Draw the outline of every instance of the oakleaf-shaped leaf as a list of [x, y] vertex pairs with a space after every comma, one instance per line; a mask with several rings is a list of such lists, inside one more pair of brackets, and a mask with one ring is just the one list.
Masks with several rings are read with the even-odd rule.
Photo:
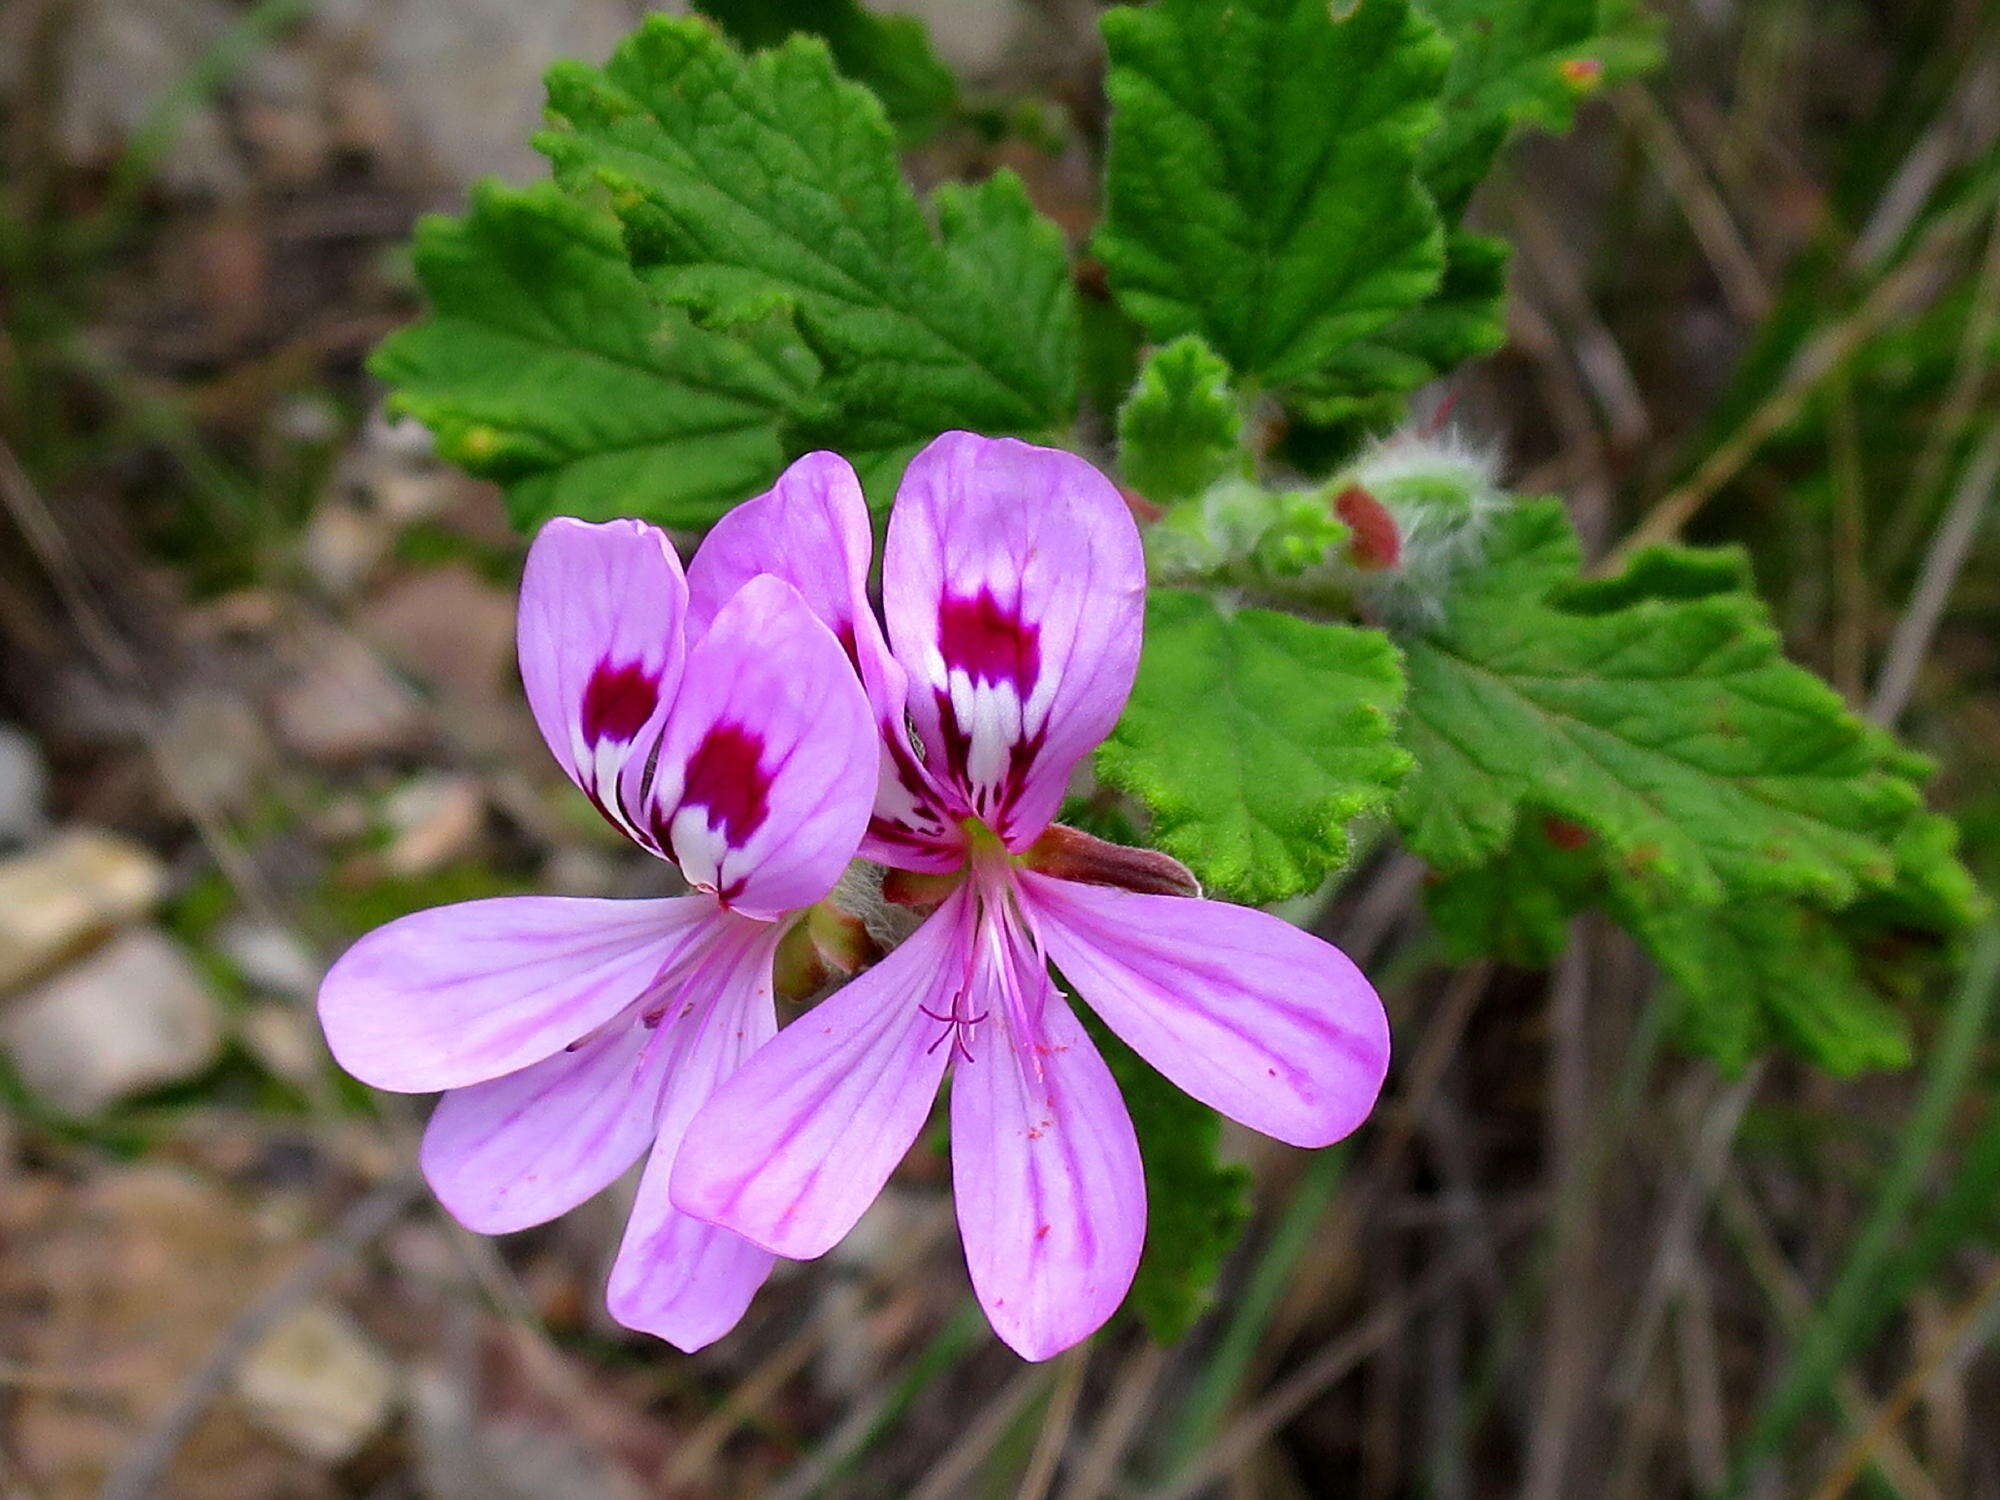
[[705, 525], [774, 477], [788, 453], [791, 426], [814, 416], [817, 363], [781, 314], [725, 330], [706, 328], [649, 293], [627, 266], [615, 219], [546, 185], [523, 191], [488, 184], [477, 188], [465, 218], [426, 218], [418, 228], [414, 260], [433, 309], [425, 320], [392, 336], [375, 354], [370, 368], [393, 388], [392, 404], [432, 428], [441, 454], [480, 475], [504, 482], [511, 516], [524, 528], [557, 514], [596, 518], [635, 514], [674, 527]]
[[1384, 802], [1408, 761], [1393, 743], [1391, 717], [1403, 692], [1394, 647], [1374, 630], [1313, 622], [1261, 609], [1225, 614], [1200, 594], [1158, 589], [1149, 600], [1144, 650], [1136, 683], [1122, 720], [1097, 754], [1100, 778], [1138, 798], [1153, 814], [1152, 841], [1187, 864], [1211, 889], [1247, 903], [1266, 904], [1313, 888], [1347, 858], [1346, 822]]
[[1436, 293], [1371, 335], [1352, 344], [1324, 365], [1295, 403], [1312, 421], [1371, 429], [1387, 428], [1397, 421], [1410, 394], [1467, 361], [1490, 354], [1506, 342], [1505, 305], [1510, 248], [1502, 241], [1456, 228], [1446, 235], [1446, 268]]
[[1325, 0], [1163, 0], [1152, 7], [1112, 9], [1102, 21], [1112, 63], [1106, 85], [1113, 109], [1106, 169], [1107, 218], [1095, 244], [1120, 303], [1157, 341], [1198, 332], [1240, 372], [1277, 385], [1310, 379], [1347, 348], [1423, 300], [1439, 285], [1444, 247], [1436, 213], [1416, 178], [1417, 152], [1439, 122], [1434, 104], [1449, 62], [1450, 47], [1405, 0], [1362, 0], [1338, 20]]
[[1691, 598], [1636, 597], [1616, 608], [1580, 590], [1576, 609], [1562, 603], [1563, 580], [1577, 574], [1576, 539], [1558, 502], [1521, 504], [1495, 526], [1485, 563], [1462, 574], [1441, 626], [1405, 640], [1410, 702], [1404, 739], [1420, 767], [1403, 789], [1398, 816], [1414, 849], [1445, 870], [1488, 862], [1511, 841], [1524, 805], [1570, 820], [1603, 841], [1610, 867], [1670, 889], [1688, 904], [1711, 904], [1744, 892], [1790, 893], [1838, 906], [1893, 877], [1892, 841], [1918, 804], [1914, 787], [1881, 766], [1874, 738], [1823, 682], [1785, 660], [1760, 602], [1747, 593], [1711, 593]]
[[802, 36], [747, 59], [701, 21], [652, 17], [599, 69], [560, 63], [549, 74], [550, 113], [564, 127], [538, 140], [571, 190], [607, 189], [639, 273], [666, 296], [712, 318], [777, 304], [789, 306], [825, 368], [823, 388], [836, 413], [820, 434], [849, 454], [892, 451], [953, 427], [1029, 434], [1064, 428], [1072, 421], [1077, 360], [1076, 312], [1060, 233], [1029, 210], [1018, 183], [1007, 177], [941, 200], [942, 240], [900, 173], [894, 137], [875, 97], [836, 73], [824, 44]]

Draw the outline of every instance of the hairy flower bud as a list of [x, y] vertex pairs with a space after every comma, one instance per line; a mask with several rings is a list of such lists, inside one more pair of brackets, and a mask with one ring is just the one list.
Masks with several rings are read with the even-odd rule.
[[1370, 448], [1333, 482], [1330, 507], [1354, 532], [1344, 560], [1356, 594], [1372, 611], [1390, 621], [1417, 624], [1436, 620], [1454, 576], [1483, 557], [1493, 518], [1511, 502], [1495, 483], [1494, 460], [1449, 432], [1433, 436], [1406, 431]]

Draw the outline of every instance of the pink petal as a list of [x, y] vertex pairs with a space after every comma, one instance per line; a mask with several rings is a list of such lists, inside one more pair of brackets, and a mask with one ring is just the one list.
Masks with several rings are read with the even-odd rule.
[[970, 896], [961, 888], [895, 952], [785, 1029], [724, 1084], [692, 1121], [670, 1184], [674, 1206], [791, 1258], [815, 1258], [836, 1244], [858, 1220], [910, 1147], [928, 1115], [950, 1054], [928, 1009], [949, 1014], [952, 998], [970, 972]]
[[670, 846], [688, 880], [733, 910], [766, 918], [811, 905], [828, 891], [855, 855], [875, 797], [878, 737], [862, 691], [839, 643], [786, 581], [765, 574], [745, 585], [720, 611], [690, 653], [650, 791], [654, 834]]
[[446, 1093], [431, 1116], [419, 1156], [424, 1173], [440, 1202], [467, 1228], [486, 1235], [510, 1232], [551, 1220], [595, 1195], [629, 1168], [652, 1143], [663, 1072], [651, 1031], [634, 1022], [614, 1026], [580, 1044], [510, 1075]]
[[775, 574], [793, 585], [815, 615], [833, 631], [854, 662], [883, 736], [880, 800], [861, 852], [867, 859], [925, 869], [953, 869], [960, 860], [954, 831], [938, 809], [940, 797], [909, 747], [906, 725], [907, 674], [891, 655], [868, 599], [867, 585], [873, 542], [865, 496], [851, 466], [837, 454], [816, 451], [793, 462], [770, 492], [736, 507], [709, 532], [689, 567], [690, 621], [696, 633], [705, 629], [734, 593], [758, 574]]
[[1020, 873], [1020, 885], [1051, 959], [1100, 1017], [1157, 1070], [1189, 1094], [1249, 1127], [1298, 1146], [1323, 1146], [1350, 1133], [1370, 1113], [1385, 1077], [1389, 1053], [1387, 1018], [1371, 984], [1339, 950], [1269, 914], [1223, 902], [1135, 893]]
[[687, 588], [678, 558], [662, 531], [637, 521], [619, 520], [597, 525], [559, 516], [545, 525], [535, 539], [524, 568], [517, 633], [522, 680], [535, 719], [555, 757], [609, 820], [642, 844], [657, 851], [638, 814], [640, 783], [677, 690], [682, 672]]
[[774, 925], [754, 934], [744, 920], [745, 937], [728, 950], [719, 951], [690, 991], [709, 997], [703, 1010], [684, 1018], [669, 1039], [666, 1084], [655, 1141], [609, 1284], [608, 1304], [619, 1323], [659, 1336], [687, 1353], [706, 1346], [735, 1327], [774, 1262], [770, 1253], [727, 1231], [679, 1213], [669, 1201], [668, 1182], [690, 1118], [743, 1062], [773, 1036], [772, 961], [781, 931]]
[[1114, 725], [1130, 690], [1140, 650], [1145, 573], [1137, 528], [1116, 488], [1085, 461], [1064, 452], [955, 432], [941, 435], [911, 461], [899, 490], [885, 548], [884, 597], [889, 634], [896, 656], [910, 674], [909, 710], [927, 751], [926, 768], [1018, 851], [1039, 835], [1058, 807], [1071, 769]]
[[360, 939], [327, 973], [319, 992], [319, 1015], [331, 1051], [346, 1071], [379, 1089], [426, 1093], [484, 1082], [538, 1063], [589, 1033], [639, 998], [714, 908], [705, 897], [639, 901], [520, 897], [487, 899], [432, 909], [393, 922]]
[[1050, 985], [1041, 959], [1016, 943], [1012, 957], [1021, 994], [1030, 998], [1019, 1014], [1000, 1006], [1001, 1025], [979, 1028], [979, 1038], [954, 1066], [951, 1099], [953, 1193], [969, 1271], [976, 1294], [999, 1337], [1025, 1359], [1043, 1360], [1081, 1341], [1108, 1320], [1128, 1292], [1144, 1245], [1146, 1210], [1142, 1164], [1132, 1123], [1109, 1070], [1065, 1001]]

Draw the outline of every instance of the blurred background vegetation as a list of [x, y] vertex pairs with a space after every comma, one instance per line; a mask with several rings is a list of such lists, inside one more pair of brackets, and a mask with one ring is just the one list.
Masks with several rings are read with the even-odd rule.
[[[420, 1112], [353, 1087], [325, 1059], [310, 1008], [323, 964], [360, 931], [415, 907], [512, 890], [638, 895], [658, 874], [593, 820], [542, 753], [512, 676], [512, 590], [521, 550], [491, 489], [435, 462], [422, 429], [384, 416], [363, 359], [417, 308], [406, 243], [419, 211], [457, 208], [477, 175], [531, 178], [541, 68], [563, 54], [600, 59], [646, 8], [633, 0], [5, 0], [0, 6], [0, 1496], [1190, 1495], [2000, 1497], [2000, 945], [1976, 944], [1956, 985], [1914, 1000], [1919, 1044], [1910, 1070], [1838, 1082], [1787, 1061], [1726, 1075], [1662, 1047], [1652, 973], [1612, 927], [1585, 917], [1553, 973], [1445, 963], [1408, 858], [1380, 852], [1349, 873], [1323, 928], [1376, 974], [1396, 1024], [1400, 1059], [1378, 1117], [1346, 1149], [1308, 1157], [1234, 1134], [1257, 1210], [1193, 1333], [1161, 1348], [1127, 1320], [1050, 1365], [1024, 1367], [990, 1337], [965, 1291], [937, 1151], [919, 1148], [870, 1220], [825, 1262], [779, 1275], [735, 1336], [691, 1359], [611, 1325], [600, 1288], [622, 1216], [610, 1201], [498, 1244], [456, 1230], [410, 1176]], [[1666, 66], [1590, 101], [1571, 136], [1516, 147], [1475, 203], [1474, 222], [1515, 246], [1509, 344], [1425, 402], [1503, 458], [1513, 489], [1562, 493], [1595, 551], [1669, 533], [1746, 544], [1793, 653], [1940, 762], [1933, 800], [1961, 817], [1982, 880], [2000, 874], [2000, 554], [1990, 521], [2000, 445], [2000, 7], [1977, 0], [1665, 0]], [[884, 91], [923, 184], [1010, 167], [1078, 242], [1096, 217], [1102, 57], [1090, 0], [902, 0], [916, 20], [884, 29], [820, 8], [837, 59]], [[781, 35], [795, 6], [715, 5], [751, 44]]]

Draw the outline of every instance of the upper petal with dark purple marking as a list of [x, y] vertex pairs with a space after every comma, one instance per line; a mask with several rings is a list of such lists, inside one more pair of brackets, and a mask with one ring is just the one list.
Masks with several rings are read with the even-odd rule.
[[987, 439], [960, 432], [940, 436], [910, 462], [892, 515], [885, 555], [884, 598], [890, 642], [911, 679], [908, 708], [926, 752], [925, 770], [947, 788], [954, 814], [980, 816], [1016, 851], [1030, 843], [1054, 815], [1071, 769], [1113, 727], [1129, 692], [1138, 659], [1145, 577], [1137, 528], [1115, 486], [1076, 456], [1007, 439]]
[[676, 857], [689, 881], [744, 914], [771, 918], [819, 900], [854, 856], [875, 797], [878, 735], [861, 688], [838, 641], [785, 580], [765, 574], [752, 580], [718, 611], [691, 653], [654, 774], [646, 817], [651, 834]]
[[610, 820], [644, 845], [655, 846], [639, 816], [645, 772], [678, 688], [684, 663], [687, 587], [678, 559], [663, 532], [633, 520], [595, 524], [557, 517], [539, 532], [524, 568], [517, 635], [522, 679], [536, 722], [559, 763]]

